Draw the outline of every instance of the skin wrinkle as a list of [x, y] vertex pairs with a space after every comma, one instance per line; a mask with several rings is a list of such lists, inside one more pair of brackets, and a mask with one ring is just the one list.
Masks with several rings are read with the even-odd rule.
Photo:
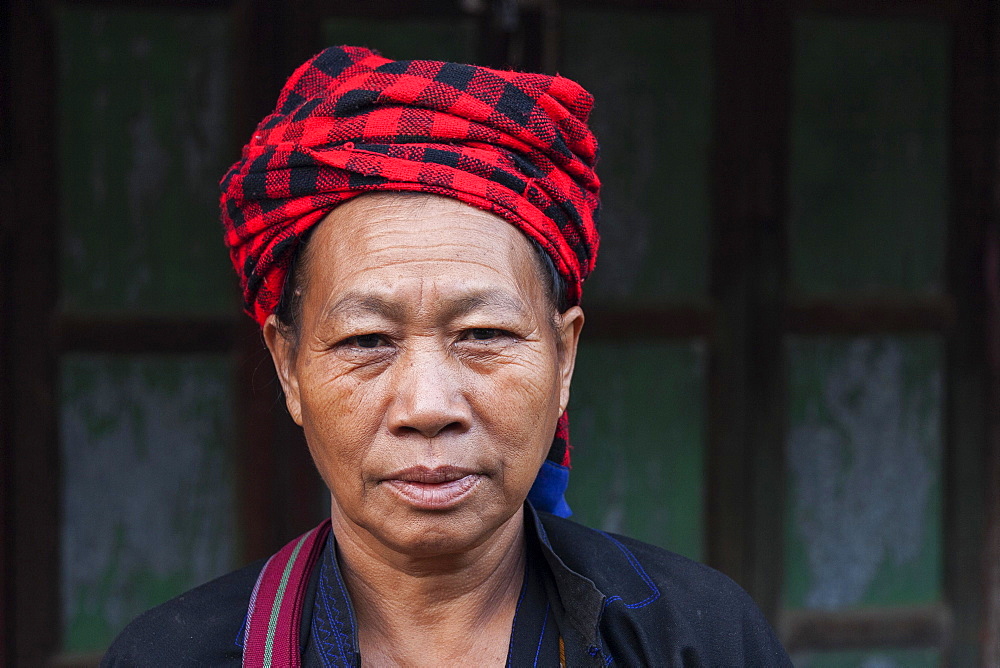
[[[350, 292], [342, 297], [321, 316], [321, 320], [349, 320], [353, 317], [360, 319], [364, 316], [374, 316], [397, 322], [404, 320], [406, 313], [406, 304], [395, 304], [389, 299], [360, 292]], [[523, 319], [529, 316], [520, 302], [499, 291], [484, 290], [465, 295], [453, 301], [439, 313], [438, 324], [469, 315], [478, 310], [487, 307], [492, 307], [509, 311], [515, 316]], [[416, 303], [421, 303], [423, 291], [423, 281], [421, 281], [421, 290]], [[491, 311], [494, 317], [501, 314], [497, 311]]]
[[[556, 422], [566, 404], [583, 313], [576, 306], [559, 315], [547, 292], [544, 275], [528, 239], [502, 219], [453, 200], [430, 195], [407, 199], [405, 208], [386, 195], [353, 199], [337, 208], [317, 228], [307, 248], [300, 327], [297, 339], [271, 315], [264, 328], [292, 417], [303, 426], [312, 456], [331, 493], [331, 514], [347, 585], [355, 603], [366, 664], [437, 665], [454, 663], [503, 664], [523, 572], [523, 502], [550, 445]], [[468, 471], [472, 485], [454, 504], [432, 509], [413, 505], [386, 476], [416, 464], [431, 469], [448, 464]]]
[[[314, 230], [310, 230], [302, 237], [301, 245], [288, 276], [286, 290], [291, 289], [287, 294], [283, 294], [275, 313], [278, 315], [280, 327], [289, 338], [297, 345], [300, 326], [300, 298], [305, 288], [307, 269], [310, 256], [309, 241]], [[535, 268], [539, 278], [545, 286], [547, 297], [560, 314], [568, 307], [561, 305], [565, 289], [562, 278], [558, 276], [551, 258], [547, 254], [536, 242], [530, 242], [534, 251]], [[393, 193], [373, 193], [362, 195], [357, 198], [375, 201], [387, 211], [389, 215], [403, 219], [429, 195], [418, 193], [397, 192]], [[405, 264], [413, 260], [403, 259], [395, 264]], [[550, 324], [555, 329], [557, 319], [553, 318]]]

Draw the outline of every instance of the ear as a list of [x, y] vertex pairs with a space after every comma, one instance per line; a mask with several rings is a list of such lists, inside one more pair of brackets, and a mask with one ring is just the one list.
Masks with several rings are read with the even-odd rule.
[[560, 392], [559, 407], [560, 416], [566, 410], [569, 400], [571, 383], [580, 335], [585, 320], [584, 313], [579, 306], [573, 306], [564, 313], [557, 316], [557, 335], [559, 339]]
[[287, 409], [295, 423], [302, 427], [299, 387], [295, 362], [296, 348], [293, 341], [289, 340], [279, 326], [277, 318], [273, 313], [266, 320], [263, 329], [263, 335], [267, 346], [270, 352], [285, 397]]

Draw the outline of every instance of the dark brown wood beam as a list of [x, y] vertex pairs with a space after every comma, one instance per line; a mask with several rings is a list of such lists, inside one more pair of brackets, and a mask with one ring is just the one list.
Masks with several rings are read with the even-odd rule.
[[59, 0], [59, 5], [82, 7], [116, 9], [174, 9], [178, 10], [203, 9], [225, 9], [232, 5], [234, 0]]
[[734, 0], [561, 0], [560, 6], [589, 7], [608, 9], [641, 10], [661, 10], [681, 12], [703, 12], [711, 13], [733, 11]]
[[926, 607], [884, 608], [830, 612], [802, 610], [784, 612], [779, 626], [783, 644], [789, 652], [811, 651], [866, 650], [870, 649], [919, 647], [942, 648], [949, 638], [951, 627], [950, 614], [946, 606], [924, 606]]
[[585, 307], [586, 320], [584, 332], [587, 339], [604, 339], [625, 340], [648, 339], [673, 339], [710, 338], [713, 332], [714, 316], [711, 307], [696, 305], [678, 305], [651, 309], [619, 309], [604, 307]]
[[[849, 301], [825, 300], [793, 301], [782, 308], [782, 325], [784, 332], [797, 335], [860, 336], [890, 334], [947, 333], [955, 324], [954, 306], [948, 296], [907, 299], [862, 299]], [[677, 304], [652, 308], [617, 309], [603, 306], [586, 308], [586, 337], [598, 339], [638, 339], [661, 338], [670, 339], [713, 338], [717, 312], [711, 305]]]
[[918, 19], [938, 21], [948, 21], [958, 16], [963, 10], [963, 0], [793, 0], [794, 10], [798, 13], [821, 13], [845, 17], [857, 18]]
[[62, 316], [57, 319], [53, 338], [59, 351], [65, 353], [111, 353], [115, 354], [174, 353], [228, 353], [233, 351], [237, 342], [237, 321], [235, 317], [179, 316], [173, 317], [102, 317]]
[[955, 323], [954, 305], [947, 296], [916, 299], [861, 299], [849, 301], [824, 300], [794, 301], [787, 306], [785, 312], [785, 328], [788, 333], [806, 335], [859, 336], [878, 334], [897, 334], [931, 332], [945, 332], [951, 329]]
[[[787, 5], [794, 14], [807, 13], [821, 13], [851, 17], [884, 18], [909, 18], [939, 20], [949, 20], [959, 14], [963, 7], [963, 0], [788, 0]], [[739, 12], [747, 4], [746, 0], [561, 0], [561, 6], [586, 6], [642, 10], [660, 10], [720, 13]]]

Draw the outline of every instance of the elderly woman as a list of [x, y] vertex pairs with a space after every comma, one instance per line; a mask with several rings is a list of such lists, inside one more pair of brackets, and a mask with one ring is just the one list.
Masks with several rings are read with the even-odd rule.
[[222, 184], [223, 223], [250, 314], [261, 324], [293, 419], [302, 426], [314, 461], [331, 493], [330, 519], [271, 558], [198, 588], [140, 617], [120, 636], [106, 658], [107, 665], [495, 665], [785, 666], [789, 661], [757, 608], [735, 584], [713, 570], [643, 543], [586, 529], [560, 517], [570, 514], [562, 495], [568, 478], [567, 405], [583, 316], [579, 303], [582, 282], [593, 267], [598, 245], [596, 143], [586, 124], [592, 99], [569, 79], [429, 61], [391, 61], [363, 48], [328, 49], [298, 69]]

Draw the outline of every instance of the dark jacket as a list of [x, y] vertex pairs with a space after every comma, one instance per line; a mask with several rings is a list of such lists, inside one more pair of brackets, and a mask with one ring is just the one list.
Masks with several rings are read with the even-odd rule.
[[[758, 608], [744, 591], [725, 576], [708, 567], [662, 549], [621, 536], [599, 532], [548, 514], [526, 508], [527, 537], [539, 545], [553, 593], [548, 596], [565, 643], [567, 666], [675, 666], [687, 668], [717, 666], [791, 666], [790, 661]], [[190, 591], [138, 617], [120, 635], [105, 657], [102, 666], [240, 666], [243, 626], [252, 589], [263, 564], [263, 560]], [[305, 667], [313, 663], [309, 619], [303, 619], [301, 641]], [[356, 629], [345, 629], [353, 644], [354, 663], [358, 662]], [[314, 577], [308, 601], [314, 601], [316, 582]], [[343, 606], [350, 608], [345, 592]]]

